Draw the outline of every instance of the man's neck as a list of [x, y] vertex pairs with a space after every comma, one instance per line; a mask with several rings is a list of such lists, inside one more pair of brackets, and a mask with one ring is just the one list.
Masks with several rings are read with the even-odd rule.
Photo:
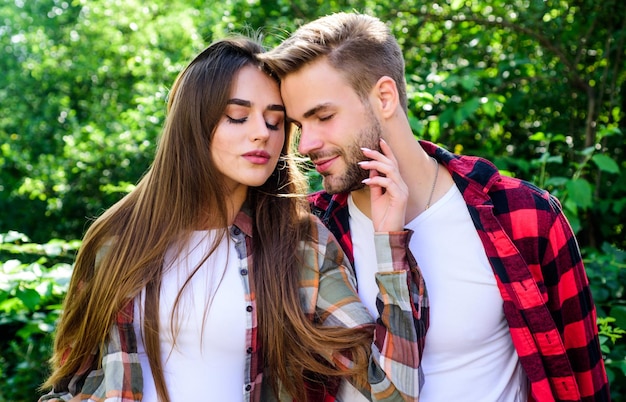
[[[398, 162], [398, 167], [403, 179], [409, 186], [409, 197], [406, 212], [406, 221], [410, 221], [423, 211], [423, 207], [426, 202], [422, 193], [428, 190], [425, 190], [427, 183], [433, 183], [430, 174], [433, 167], [432, 162], [415, 139], [411, 137], [411, 140], [395, 146], [394, 155]], [[364, 186], [363, 188], [350, 192], [354, 203], [362, 213], [371, 219], [371, 198], [369, 186]]]
[[350, 194], [354, 203], [360, 211], [370, 219], [372, 219], [371, 212], [371, 205], [370, 190], [366, 185], [364, 188], [357, 190], [352, 191]]

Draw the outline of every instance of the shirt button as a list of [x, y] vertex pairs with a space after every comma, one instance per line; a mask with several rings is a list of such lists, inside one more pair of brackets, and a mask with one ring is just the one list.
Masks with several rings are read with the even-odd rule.
[[248, 347], [247, 349], [247, 353], [250, 354], [253, 352], [253, 348], [252, 347]]
[[236, 235], [238, 235], [242, 232], [241, 231], [238, 227], [234, 227], [233, 229], [233, 233]]
[[249, 384], [247, 384], [245, 388], [246, 391], [250, 391], [251, 389], [251, 385]]
[[248, 270], [244, 268], [245, 269], [241, 269], [240, 272], [241, 275], [244, 276], [248, 274]]
[[250, 305], [249, 304], [246, 308], [247, 313], [248, 312], [252, 312], [253, 311], [253, 307]]

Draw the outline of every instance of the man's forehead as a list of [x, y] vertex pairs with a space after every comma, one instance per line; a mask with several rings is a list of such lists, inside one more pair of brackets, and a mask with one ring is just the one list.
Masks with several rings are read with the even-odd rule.
[[284, 77], [281, 84], [281, 93], [287, 109], [288, 114], [295, 119], [306, 118], [314, 115], [317, 113], [336, 106], [338, 102], [341, 102], [341, 98], [346, 96], [348, 91], [345, 87], [347, 84], [339, 72], [327, 63], [319, 60]]

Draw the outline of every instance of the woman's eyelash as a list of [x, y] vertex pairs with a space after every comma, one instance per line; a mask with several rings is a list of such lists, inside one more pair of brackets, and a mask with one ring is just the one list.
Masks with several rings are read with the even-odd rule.
[[238, 119], [233, 118], [227, 115], [226, 116], [226, 117], [230, 123], [240, 124], [244, 123], [247, 119], [247, 117], [242, 118]]
[[[246, 122], [247, 121], [247, 117], [245, 117], [237, 119], [231, 117], [227, 115], [225, 115], [229, 123], [238, 124], [242, 124]], [[271, 123], [266, 122], [266, 127], [270, 129], [271, 130], [278, 130], [279, 128], [279, 124], [269, 124]]]

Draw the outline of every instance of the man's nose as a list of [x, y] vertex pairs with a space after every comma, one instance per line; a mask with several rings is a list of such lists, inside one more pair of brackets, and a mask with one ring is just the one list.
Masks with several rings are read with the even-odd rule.
[[307, 155], [312, 152], [321, 148], [322, 148], [323, 144], [321, 137], [317, 131], [307, 126], [303, 125], [300, 129], [299, 139], [298, 146], [298, 152], [302, 155]]

